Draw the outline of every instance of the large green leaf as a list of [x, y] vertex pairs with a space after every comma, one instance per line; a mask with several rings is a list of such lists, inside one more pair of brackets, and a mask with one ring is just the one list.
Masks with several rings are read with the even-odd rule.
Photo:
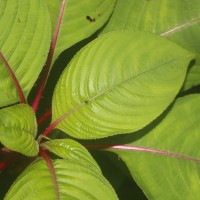
[[69, 139], [56, 139], [44, 143], [40, 146], [42, 146], [46, 148], [51, 152], [52, 152], [62, 158], [78, 161], [86, 164], [89, 165], [95, 169], [93, 170], [100, 170], [99, 166], [97, 164], [86, 149], [79, 143], [73, 140]]
[[[71, 200], [116, 200], [117, 198], [116, 194], [111, 186], [103, 176], [100, 171], [93, 171], [93, 169], [88, 166], [82, 165], [82, 163], [77, 161], [56, 159], [57, 160], [53, 160], [53, 163], [57, 179], [58, 188], [60, 196], [60, 198], [58, 199]], [[53, 200], [57, 199], [55, 185], [53, 181], [52, 176], [46, 163], [44, 160], [39, 159], [29, 166], [18, 178], [6, 195], [5, 200], [20, 200], [24, 199], [29, 200], [44, 199]]]
[[200, 0], [189, 0], [191, 1], [183, 0], [161, 0], [163, 1], [157, 0], [118, 0], [113, 14], [109, 22], [103, 31], [103, 33], [115, 30], [123, 29], [124, 30], [129, 29], [136, 30], [140, 30], [154, 33], [163, 36], [189, 50], [197, 54], [197, 60], [195, 64], [192, 68], [195, 68], [189, 72], [184, 88], [187, 89], [195, 85], [200, 84], [200, 33]]
[[[6, 0], [0, 0], [0, 25], [1, 29], [0, 36], [0, 50], [4, 55], [11, 67], [19, 82], [26, 97], [29, 93], [41, 70], [45, 62], [49, 48], [50, 42], [50, 19], [48, 14], [48, 10], [46, 6], [42, 0]], [[18, 95], [12, 79], [3, 63], [0, 60], [0, 107], [14, 103], [19, 101], [19, 97]]]
[[126, 163], [132, 175], [149, 199], [161, 200], [166, 199], [195, 200], [200, 199], [200, 153], [199, 148], [200, 134], [200, 95], [191, 95], [180, 99], [174, 105], [167, 115], [163, 117], [162, 121], [149, 131], [147, 129], [120, 139], [117, 143], [122, 143], [126, 140], [126, 145], [119, 145], [114, 147], [113, 151], [119, 155]]
[[[68, 0], [65, 6], [63, 17], [61, 23], [57, 42], [54, 55], [54, 59], [56, 59], [60, 53], [74, 44], [90, 36], [102, 26], [103, 26], [108, 19], [112, 12], [115, 5], [115, 0], [81, 0], [83, 1], [77, 0]], [[48, 5], [50, 16], [51, 14], [52, 28], [53, 32], [54, 32], [56, 25], [62, 1], [58, 1], [46, 0]], [[94, 21], [89, 21], [92, 19]]]
[[62, 75], [54, 92], [53, 101], [53, 122], [59, 118], [65, 118], [56, 127], [66, 132], [73, 137], [89, 139], [96, 138], [100, 138], [121, 133], [125, 133], [135, 131], [142, 128], [153, 120], [165, 110], [167, 106], [171, 103], [181, 87], [184, 80], [189, 61], [193, 58], [192, 54], [167, 40], [151, 34], [140, 32], [114, 32], [97, 39], [88, 45], [82, 50], [78, 54], [72, 61]]
[[0, 142], [5, 146], [10, 149], [14, 151], [16, 151], [28, 156], [36, 156], [38, 153], [38, 149], [39, 149], [37, 141], [35, 141], [34, 137], [36, 136], [37, 132], [37, 125], [35, 115], [33, 111], [28, 105], [21, 104], [6, 108], [0, 110]]

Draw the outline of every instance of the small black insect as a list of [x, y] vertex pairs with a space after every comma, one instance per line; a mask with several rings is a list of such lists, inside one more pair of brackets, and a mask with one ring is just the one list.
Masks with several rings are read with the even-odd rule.
[[91, 22], [95, 22], [97, 20], [94, 18], [89, 17], [91, 16], [86, 16], [86, 19]]

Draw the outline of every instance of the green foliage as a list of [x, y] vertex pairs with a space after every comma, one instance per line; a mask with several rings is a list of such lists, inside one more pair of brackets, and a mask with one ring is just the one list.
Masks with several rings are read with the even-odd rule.
[[[103, 25], [104, 25], [111, 13], [115, 5], [115, 0], [94, 0], [96, 1], [86, 0], [82, 1], [78, 0], [72, 0], [67, 2], [67, 6], [66, 7], [60, 27], [59, 33], [54, 55], [54, 59], [56, 59], [60, 53], [74, 44], [85, 38], [89, 36], [96, 31]], [[51, 18], [52, 24], [52, 28], [53, 34], [56, 27], [57, 20], [58, 16], [60, 10], [61, 2], [49, 0], [46, 0]], [[87, 16], [93, 20], [92, 22], [86, 18]]]
[[88, 166], [92, 167], [94, 171], [95, 170], [101, 171], [99, 167], [90, 154], [82, 145], [75, 141], [70, 139], [56, 139], [43, 143], [42, 146], [46, 148], [51, 152], [62, 158], [76, 161], [81, 162], [83, 165], [84, 163]]
[[[200, 199], [199, 185], [200, 171], [200, 155], [199, 151], [200, 129], [200, 108], [199, 103], [200, 63], [200, 2], [196, 0], [161, 0], [94, 0], [62, 0], [57, 1], [47, 0], [0, 0], [0, 158], [0, 187], [2, 182], [10, 185], [5, 192], [0, 189], [0, 199], [17, 200], [25, 199], [29, 200], [42, 199], [96, 200], [137, 199], [137, 192], [128, 197], [130, 191], [140, 191], [137, 187], [131, 185], [121, 197], [121, 186], [125, 180], [129, 180], [129, 172], [145, 195], [142, 199], [177, 200]], [[50, 85], [53, 95], [42, 96], [48, 78], [55, 75], [60, 76], [59, 80], [50, 81]], [[64, 61], [68, 59], [75, 49], [74, 57], [67, 65], [61, 74], [57, 70]], [[110, 151], [119, 156], [119, 160], [109, 156]], [[127, 169], [120, 165], [120, 158], [125, 162]], [[16, 176], [18, 176], [14, 183], [7, 183]], [[51, 109], [45, 103], [52, 101]], [[39, 117], [42, 110], [48, 111]], [[104, 154], [95, 153], [104, 149]], [[58, 74], [51, 73], [51, 67]], [[41, 101], [45, 102], [42, 109]], [[77, 43], [87, 38], [83, 43]], [[196, 90], [193, 86], [198, 86]]]
[[[0, 38], [0, 50], [4, 55], [10, 65], [22, 88], [25, 96], [27, 97], [34, 84], [38, 77], [40, 72], [41, 71], [46, 60], [50, 44], [50, 20], [47, 8], [43, 1], [39, 0], [20, 1], [18, 0], [8, 0], [10, 1], [0, 0], [0, 25], [1, 29]], [[9, 105], [13, 103], [19, 102], [19, 97], [10, 75], [0, 59], [0, 107]]]
[[[199, 104], [200, 100], [200, 94], [196, 95], [191, 95], [178, 99], [173, 106], [162, 118], [160, 122], [157, 122], [155, 128], [150, 130], [145, 129], [129, 136], [123, 138], [118, 142], [126, 143], [127, 147], [130, 147], [129, 150], [112, 150], [120, 156], [126, 163], [132, 175], [149, 198], [158, 200], [167, 199], [198, 199], [200, 196], [199, 186], [200, 188], [199, 178], [200, 170], [200, 166], [197, 160], [200, 156], [199, 147], [199, 136], [200, 124], [198, 123], [200, 119], [200, 108]], [[140, 151], [133, 153], [134, 147], [140, 148]], [[147, 149], [152, 150], [152, 153], [148, 152]]]
[[200, 11], [199, 13], [200, 4], [199, 0], [186, 1], [184, 0], [162, 0], [161, 2], [158, 0], [143, 0], [139, 1], [125, 0], [118, 0], [112, 17], [111, 19], [101, 34], [115, 30], [125, 30], [130, 29], [135, 31], [139, 30], [156, 34], [166, 38], [195, 53], [197, 58], [196, 57], [195, 65], [192, 66], [188, 73], [185, 84], [183, 85], [183, 89], [186, 90], [200, 83], [200, 48], [199, 50], [200, 42], [200, 35], [199, 33], [200, 29], [199, 25], [200, 19]]
[[[66, 114], [67, 116], [57, 127], [74, 137], [87, 139], [96, 138], [100, 138], [121, 133], [133, 132], [142, 128], [161, 114], [166, 107], [171, 103], [183, 84], [188, 64], [193, 57], [193, 55], [176, 45], [168, 41], [150, 34], [139, 32], [114, 32], [97, 39], [92, 42], [79, 52], [71, 62], [62, 75], [58, 83], [54, 93], [52, 106], [53, 114], [52, 122]], [[106, 51], [111, 47], [113, 51]]]
[[37, 125], [35, 115], [33, 111], [29, 106], [21, 104], [6, 108], [0, 110], [0, 139], [1, 143], [10, 149], [14, 151], [16, 151], [28, 156], [36, 156], [38, 153], [39, 148], [38, 145], [37, 141], [34, 139], [37, 133]]
[[[102, 175], [101, 171], [93, 171], [93, 168], [88, 167], [91, 165], [86, 166], [80, 162], [69, 160], [62, 159], [57, 159], [53, 161], [56, 174], [59, 191], [60, 195], [60, 199], [64, 199], [69, 200], [73, 199], [100, 200], [105, 199], [116, 200], [117, 198], [112, 188], [107, 181]], [[53, 200], [57, 199], [54, 182], [53, 181], [52, 176], [47, 165], [44, 160], [39, 159], [33, 163], [20, 175], [15, 183], [7, 194], [4, 200], [12, 200], [10, 199], [18, 200], [25, 199], [29, 200], [42, 199], [46, 199]]]

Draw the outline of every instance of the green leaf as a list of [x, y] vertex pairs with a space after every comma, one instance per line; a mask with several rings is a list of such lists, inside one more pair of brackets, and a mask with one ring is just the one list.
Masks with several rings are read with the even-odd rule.
[[185, 82], [182, 89], [184, 91], [190, 89], [190, 88], [199, 84], [200, 76], [200, 64], [198, 67], [195, 65], [196, 67], [191, 66], [188, 71]]
[[149, 199], [163, 200], [164, 199], [178, 199], [182, 200], [191, 199], [200, 199], [200, 189], [199, 191], [200, 183], [200, 153], [199, 148], [200, 134], [200, 122], [199, 124], [200, 116], [200, 95], [192, 95], [179, 99], [178, 100], [167, 114], [163, 116], [161, 122], [149, 130], [143, 130], [118, 140], [118, 142], [123, 143], [126, 141], [126, 145], [120, 145], [113, 147], [112, 151], [116, 153], [124, 160], [132, 175]]
[[37, 132], [37, 125], [35, 115], [32, 109], [27, 105], [23, 104], [19, 104], [11, 107], [5, 108], [0, 110], [0, 141], [3, 145], [12, 150], [23, 154], [29, 156], [36, 156], [38, 153], [38, 149], [39, 149], [37, 141], [35, 141], [34, 137], [36, 136]]
[[41, 144], [43, 145], [40, 145], [46, 148], [51, 152], [59, 156], [59, 157], [67, 159], [81, 162], [83, 165], [84, 163], [94, 168], [94, 170], [99, 170], [100, 172], [100, 169], [96, 162], [95, 161], [91, 156], [89, 152], [79, 143], [73, 140], [69, 139], [54, 139], [56, 140], [52, 140]]
[[[88, 37], [98, 30], [99, 28], [103, 26], [108, 19], [112, 12], [115, 5], [115, 0], [86, 0], [82, 1], [78, 0], [68, 0], [65, 6], [64, 14], [62, 19], [60, 28], [57, 42], [54, 55], [54, 61], [58, 57], [60, 53], [74, 44]], [[46, 0], [47, 2], [52, 23], [52, 30], [54, 31], [56, 27], [58, 17], [61, 5], [61, 0], [59, 3], [58, 1]], [[90, 21], [90, 19], [93, 20], [94, 21]]]
[[[115, 9], [111, 18], [102, 33], [110, 32], [110, 31], [122, 29], [124, 30], [131, 29], [137, 31], [137, 30], [151, 32], [163, 36], [185, 48], [193, 52], [197, 55], [196, 64], [191, 68], [195, 68], [191, 72], [192, 74], [189, 72], [184, 88], [185, 90], [190, 88], [193, 86], [200, 84], [200, 33], [200, 1], [198, 0], [182, 1], [184, 0], [164, 0], [160, 1], [156, 0], [138, 0], [134, 1], [130, 0], [118, 0]], [[196, 75], [193, 75], [195, 71]]]
[[[57, 159], [52, 161], [55, 169], [59, 191], [60, 199], [71, 200], [116, 200], [117, 196], [111, 186], [101, 173], [97, 171], [93, 171], [92, 168], [87, 167], [78, 162], [75, 162], [71, 160], [65, 160]], [[39, 159], [30, 165], [18, 178], [6, 195], [5, 200], [20, 200], [24, 199], [29, 200], [44, 199], [53, 200], [57, 199], [56, 192], [52, 176], [46, 163], [44, 160]]]
[[117, 134], [132, 132], [141, 129], [161, 114], [172, 101], [181, 87], [184, 80], [189, 61], [193, 58], [192, 54], [171, 42], [160, 37], [151, 34], [140, 32], [114, 32], [96, 39], [84, 48], [78, 54], [72, 61], [62, 75], [54, 92], [52, 107], [53, 115], [53, 121], [64, 118], [56, 127], [74, 137], [87, 139], [100, 138]]
[[[50, 42], [50, 21], [47, 7], [42, 0], [10, 0], [6, 1], [4, 0], [0, 0], [0, 25], [1, 29], [0, 38], [0, 49], [3, 54], [10, 65], [19, 82], [26, 97], [27, 97], [37, 78], [45, 62], [49, 48]], [[18, 95], [12, 79], [7, 69], [0, 60], [0, 107], [15, 103], [19, 101], [19, 97]]]

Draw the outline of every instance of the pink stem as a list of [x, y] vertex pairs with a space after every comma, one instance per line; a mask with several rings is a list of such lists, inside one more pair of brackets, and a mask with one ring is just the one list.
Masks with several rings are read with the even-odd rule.
[[62, 3], [58, 19], [54, 35], [51, 44], [49, 52], [45, 69], [43, 74], [41, 80], [37, 93], [32, 105], [33, 110], [36, 112], [38, 108], [40, 102], [44, 89], [47, 79], [50, 69], [52, 62], [53, 57], [58, 36], [62, 19], [66, 2], [67, 2], [67, 0], [63, 0]]
[[8, 153], [13, 152], [11, 150], [5, 147], [2, 147], [0, 150], [0, 151], [4, 153]]
[[17, 79], [15, 75], [7, 61], [3, 55], [1, 51], [0, 52], [0, 57], [5, 65], [10, 75], [11, 76], [17, 90], [20, 98], [20, 101], [25, 104], [26, 104], [26, 100], [24, 96], [23, 92], [18, 80]]
[[50, 117], [52, 113], [51, 109], [48, 110], [38, 119], [37, 124], [40, 125]]
[[[64, 115], [49, 125], [46, 129], [42, 134], [44, 136], [48, 136], [57, 125], [67, 116], [65, 115]], [[41, 137], [39, 137], [39, 141], [38, 141], [40, 144], [43, 138]]]
[[124, 145], [120, 145], [104, 144], [86, 144], [85, 146], [89, 148], [98, 148], [105, 149], [103, 148], [115, 149], [124, 150], [137, 151], [150, 153], [154, 153], [168, 156], [173, 157], [179, 158], [191, 161], [198, 163], [200, 163], [200, 160], [198, 159], [183, 155], [170, 152], [166, 151], [158, 150], [149, 148], [134, 146]]
[[54, 184], [55, 186], [57, 196], [57, 200], [60, 200], [60, 196], [57, 180], [55, 170], [52, 162], [47, 153], [43, 150], [41, 150], [40, 153], [41, 156], [43, 157], [47, 164], [52, 175]]
[[[50, 127], [46, 127], [48, 128], [41, 134], [44, 136], [48, 136], [55, 127], [64, 119], [73, 113], [77, 110], [84, 105], [85, 105], [85, 102], [82, 103], [72, 110], [64, 114], [59, 118], [55, 121], [48, 126]], [[38, 140], [39, 144], [43, 138], [41, 137], [39, 137], [39, 142]]]

